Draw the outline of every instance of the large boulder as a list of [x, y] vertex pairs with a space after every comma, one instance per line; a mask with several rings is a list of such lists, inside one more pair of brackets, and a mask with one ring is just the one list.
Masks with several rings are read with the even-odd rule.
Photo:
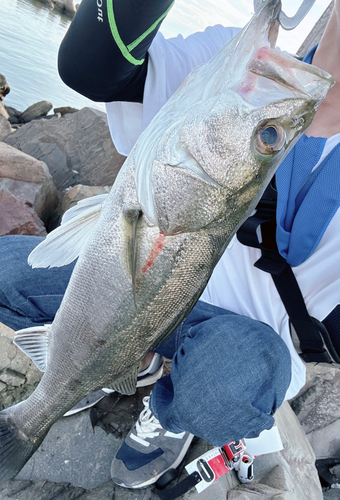
[[20, 119], [19, 118], [20, 123], [27, 123], [31, 121], [41, 117], [46, 116], [53, 106], [49, 101], [40, 101], [36, 103], [35, 103], [30, 106], [21, 114]]
[[0, 219], [0, 235], [9, 234], [27, 234], [42, 235], [46, 234], [45, 228], [43, 224], [48, 225], [51, 218], [58, 205], [58, 198], [56, 189], [46, 164], [2, 142], [0, 144], [0, 204], [1, 208]]
[[66, 114], [63, 118], [52, 120], [41, 119], [25, 124], [5, 139], [7, 143], [46, 163], [52, 176], [61, 199], [66, 189], [80, 183], [88, 185], [112, 185], [125, 158], [116, 151], [111, 139], [105, 113], [91, 108], [84, 108], [80, 111], [70, 114]]

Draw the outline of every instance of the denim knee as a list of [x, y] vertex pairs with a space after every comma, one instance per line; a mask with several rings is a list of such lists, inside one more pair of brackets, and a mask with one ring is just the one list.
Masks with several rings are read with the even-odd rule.
[[278, 334], [267, 325], [243, 316], [227, 313], [214, 316], [189, 328], [186, 338], [174, 356], [171, 375], [158, 381], [152, 393], [151, 404], [152, 410], [165, 428], [173, 432], [189, 431], [198, 436], [206, 439], [216, 446], [221, 446], [229, 441], [246, 437], [257, 437], [262, 430], [271, 428], [274, 423], [273, 415], [284, 399], [291, 377], [291, 358], [287, 347]]

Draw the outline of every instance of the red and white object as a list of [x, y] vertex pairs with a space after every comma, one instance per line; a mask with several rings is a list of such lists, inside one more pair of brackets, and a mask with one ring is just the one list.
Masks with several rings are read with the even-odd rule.
[[195, 472], [199, 473], [201, 480], [195, 486], [198, 493], [204, 490], [220, 477], [231, 470], [235, 470], [241, 483], [251, 482], [254, 478], [253, 467], [254, 458], [264, 454], [280, 451], [283, 447], [278, 429], [275, 425], [272, 429], [263, 431], [257, 438], [233, 441], [220, 448], [215, 447], [188, 464], [185, 468], [189, 475]]

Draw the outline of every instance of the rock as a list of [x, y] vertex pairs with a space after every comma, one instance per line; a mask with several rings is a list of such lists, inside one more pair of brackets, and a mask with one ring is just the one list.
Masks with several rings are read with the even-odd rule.
[[41, 378], [41, 374], [29, 358], [12, 343], [14, 336], [14, 331], [0, 323], [0, 409], [11, 406], [27, 398], [35, 388]]
[[334, 488], [327, 490], [324, 493], [324, 500], [339, 500], [340, 496], [340, 492], [338, 488], [332, 489]]
[[0, 141], [1, 141], [7, 137], [12, 131], [12, 129], [10, 123], [5, 117], [0, 114]]
[[2, 116], [6, 119], [9, 120], [9, 114], [7, 110], [5, 105], [0, 101], [0, 116]]
[[[32, 484], [31, 481], [19, 481], [15, 480], [7, 483], [6, 487], [0, 491], [1, 496], [1, 500], [39, 500], [37, 499], [46, 500], [70, 500], [81, 499], [85, 500], [84, 489], [71, 487], [67, 484], [56, 484], [42, 480]], [[103, 496], [103, 500], [107, 499], [110, 497]]]
[[22, 114], [22, 112], [17, 110], [14, 108], [9, 106], [5, 106], [5, 108], [9, 116], [9, 118], [8, 119], [11, 124], [19, 124], [19, 119]]
[[27, 479], [36, 481], [40, 479], [47, 479], [52, 482], [63, 483], [69, 483], [77, 487], [92, 489], [110, 480], [110, 464], [120, 444], [113, 434], [108, 435], [101, 428], [97, 427], [93, 430], [88, 410], [77, 415], [61, 419], [54, 424], [40, 447], [27, 463], [17, 477], [19, 479]]
[[10, 88], [4, 75], [0, 73], [0, 101], [2, 101], [6, 95], [10, 92]]
[[[51, 218], [58, 205], [58, 195], [51, 176], [45, 163], [34, 158], [4, 143], [0, 143], [0, 185], [1, 205], [0, 224], [3, 230], [5, 226], [9, 232], [1, 232], [1, 235], [6, 234], [45, 234], [45, 230], [42, 225], [35, 216], [39, 217], [47, 226]], [[23, 232], [22, 226], [26, 224], [33, 216], [34, 224], [38, 227], [32, 232]], [[15, 205], [22, 215], [19, 218], [19, 212], [11, 212]], [[10, 206], [5, 207], [6, 199]], [[5, 214], [5, 211], [8, 215], [8, 220]], [[18, 230], [14, 230], [17, 226]]]
[[340, 465], [335, 465], [335, 466], [330, 468], [330, 472], [335, 476], [338, 482], [340, 481]]
[[59, 205], [58, 209], [55, 213], [49, 224], [49, 231], [54, 229], [60, 225], [62, 217], [66, 211], [76, 205], [80, 200], [101, 194], [108, 194], [111, 188], [108, 186], [100, 187], [102, 186], [93, 186], [77, 185], [68, 190]]
[[7, 143], [46, 163], [52, 176], [60, 198], [62, 198], [66, 189], [80, 183], [93, 186], [97, 185], [101, 186], [112, 185], [119, 170], [125, 158], [116, 151], [111, 139], [105, 113], [91, 108], [84, 108], [77, 112], [65, 115], [63, 118], [54, 120], [36, 120], [22, 126], [5, 139]]
[[313, 448], [317, 459], [332, 458], [338, 457], [340, 462], [340, 410], [339, 406], [340, 388], [340, 370], [338, 365], [325, 365], [319, 364], [314, 366], [310, 362], [307, 366], [307, 380], [306, 384], [298, 396], [290, 403], [297, 416]]
[[58, 211], [61, 217], [69, 208], [76, 205], [80, 200], [90, 197], [102, 194], [106, 194], [110, 192], [111, 186], [105, 186], [104, 187], [98, 186], [91, 186], [77, 185], [67, 191], [67, 192], [63, 198]]
[[78, 109], [68, 106], [63, 106], [65, 107], [54, 108], [54, 113], [59, 114], [62, 116], [66, 115], [64, 114], [73, 113], [79, 111]]
[[294, 413], [286, 401], [275, 415], [275, 420], [279, 429], [284, 448], [282, 451], [261, 456], [254, 460], [254, 474], [256, 479], [253, 483], [243, 484], [238, 486], [227, 494], [227, 500], [297, 500], [322, 500], [322, 492], [315, 464], [315, 457], [312, 449]]
[[0, 236], [14, 234], [20, 234], [42, 236], [46, 236], [46, 231], [42, 222], [32, 208], [28, 207], [25, 202], [17, 198], [7, 191], [2, 190], [0, 193], [0, 204], [1, 208], [0, 221]]
[[47, 113], [51, 110], [53, 106], [50, 102], [46, 101], [40, 101], [28, 107], [21, 115], [19, 119], [20, 123], [27, 123], [37, 118], [47, 115]]
[[53, 1], [55, 8], [66, 14], [70, 15], [74, 15], [75, 11], [76, 13], [76, 8], [74, 4], [73, 0], [53, 0]]

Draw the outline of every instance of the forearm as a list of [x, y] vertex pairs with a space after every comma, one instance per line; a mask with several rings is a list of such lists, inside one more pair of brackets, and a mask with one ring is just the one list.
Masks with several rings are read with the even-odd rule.
[[174, 0], [83, 0], [72, 23], [61, 44], [58, 57], [58, 67], [61, 78], [67, 85], [83, 95], [95, 101], [109, 102], [114, 101], [142, 102], [144, 85], [147, 68], [147, 52], [167, 12], [171, 6]]

